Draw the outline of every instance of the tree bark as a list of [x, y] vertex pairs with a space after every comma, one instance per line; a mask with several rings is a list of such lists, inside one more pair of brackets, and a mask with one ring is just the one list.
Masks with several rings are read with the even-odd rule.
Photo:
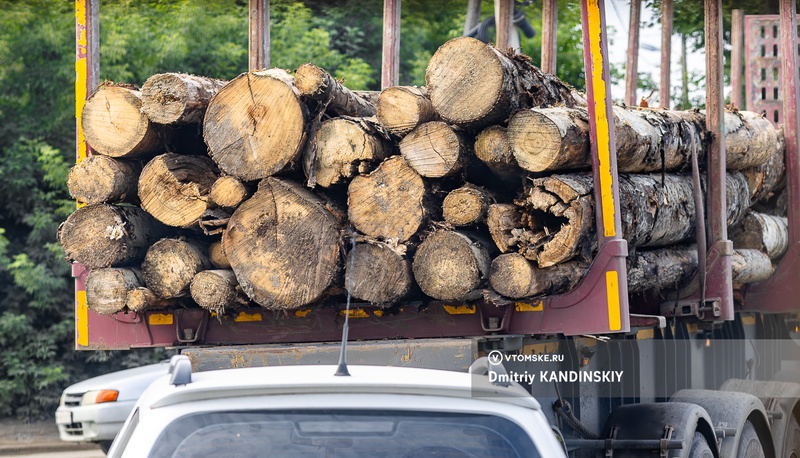
[[464, 166], [466, 151], [466, 144], [462, 135], [444, 122], [432, 121], [419, 126], [401, 140], [399, 147], [402, 155], [411, 167], [422, 176], [430, 178], [439, 178], [452, 175], [459, 171]]
[[217, 241], [212, 243], [209, 247], [209, 260], [213, 266], [219, 269], [230, 269], [231, 266], [224, 252], [223, 247], [222, 241]]
[[443, 202], [443, 216], [446, 221], [456, 226], [464, 226], [478, 223], [483, 220], [490, 205], [496, 202], [496, 196], [491, 192], [485, 188], [466, 183], [465, 185], [450, 192], [445, 198]]
[[177, 73], [164, 73], [154, 75], [148, 78], [142, 88], [142, 112], [153, 122], [163, 124], [200, 124], [210, 101], [227, 82], [206, 77]]
[[472, 38], [462, 37], [450, 40], [439, 48], [429, 62], [426, 73], [426, 82], [432, 105], [441, 118], [450, 123], [471, 129], [478, 129], [493, 124], [501, 124], [512, 112], [533, 106], [551, 106], [556, 105], [573, 106], [587, 103], [584, 99], [556, 77], [542, 72], [531, 64], [526, 56], [508, 54]]
[[433, 210], [423, 178], [409, 166], [401, 156], [392, 156], [370, 174], [356, 177], [352, 180], [348, 188], [348, 218], [357, 230], [369, 236], [382, 238], [386, 241], [397, 243], [405, 242], [417, 233]]
[[[571, 259], [580, 253], [590, 250], [595, 237], [593, 179], [591, 175], [568, 174], [536, 179], [527, 187], [524, 195], [515, 203], [524, 207], [530, 218], [532, 230], [544, 236], [534, 244], [519, 246], [519, 251], [527, 258], [538, 262], [539, 267], [548, 267]], [[630, 175], [620, 175], [619, 185], [620, 204], [623, 236], [631, 247], [655, 247], [671, 245], [686, 240], [694, 235], [695, 225], [695, 212], [691, 178], [683, 175]], [[736, 172], [726, 175], [728, 226], [738, 224], [750, 204], [746, 180], [741, 173]]]
[[402, 137], [408, 134], [418, 126], [424, 123], [435, 120], [436, 115], [425, 88], [406, 86], [392, 86], [381, 92], [377, 102], [377, 120], [389, 131], [395, 135]]
[[491, 245], [473, 235], [455, 231], [439, 230], [429, 235], [422, 243], [415, 254], [412, 266], [415, 280], [425, 294], [435, 299], [458, 301], [474, 300], [481, 295], [481, 289], [485, 284], [488, 277], [491, 258]]
[[237, 178], [229, 175], [225, 175], [218, 178], [211, 187], [209, 198], [218, 206], [228, 208], [235, 208], [252, 194], [249, 188]]
[[310, 63], [300, 65], [295, 74], [295, 85], [301, 95], [317, 101], [339, 116], [370, 117], [375, 115], [376, 109], [374, 104], [360, 95], [350, 90], [338, 82], [324, 70]]
[[509, 181], [519, 181], [523, 173], [513, 153], [508, 137], [507, 128], [495, 125], [488, 127], [480, 132], [476, 137], [474, 146], [475, 154], [481, 161], [485, 163], [494, 174], [503, 179]]
[[742, 170], [752, 167], [758, 167], [770, 161], [778, 148], [783, 149], [780, 132], [770, 121], [760, 114], [745, 111], [725, 112], [724, 126], [726, 133], [725, 141], [726, 159], [727, 169]]
[[142, 286], [141, 270], [133, 268], [103, 268], [91, 270], [86, 280], [86, 298], [88, 308], [99, 314], [106, 315], [117, 313], [125, 310], [128, 292]]
[[141, 94], [138, 90], [120, 86], [105, 85], [98, 88], [88, 99], [81, 114], [82, 127], [87, 142], [97, 153], [114, 157], [134, 157], [163, 152], [165, 141], [171, 131], [153, 123], [141, 112], [142, 103]]
[[394, 152], [389, 133], [383, 127], [371, 120], [363, 118], [338, 117], [322, 122], [315, 135], [316, 153], [312, 162], [313, 172], [316, 179], [316, 184], [326, 188], [338, 184], [344, 183], [356, 175], [370, 172], [378, 164]]
[[136, 312], [141, 312], [156, 309], [162, 309], [176, 306], [178, 303], [178, 299], [167, 299], [159, 298], [151, 289], [144, 287], [139, 287], [128, 291], [126, 301], [126, 306], [129, 311]]
[[739, 249], [734, 251], [731, 258], [732, 272], [732, 282], [735, 284], [743, 284], [760, 282], [765, 281], [771, 277], [774, 272], [774, 267], [769, 257], [764, 253], [758, 250], [748, 249]]
[[166, 234], [168, 229], [139, 207], [117, 206], [106, 204], [93, 204], [78, 209], [58, 228], [58, 240], [64, 249], [67, 260], [78, 262], [92, 269], [116, 266], [136, 265], [141, 261], [150, 245]]
[[141, 173], [138, 184], [141, 207], [160, 221], [167, 225], [179, 227], [189, 227], [195, 225], [212, 204], [209, 197], [213, 185], [218, 177], [217, 169], [212, 161], [203, 156], [191, 156], [169, 153], [157, 156], [147, 163]]
[[411, 262], [405, 255], [405, 246], [393, 247], [384, 243], [370, 240], [358, 243], [354, 252], [349, 253], [345, 258], [346, 267], [345, 282], [345, 287], [353, 297], [381, 306], [388, 306], [401, 301], [411, 293], [415, 285], [411, 269]]
[[277, 309], [292, 309], [304, 306], [320, 299], [339, 274], [340, 262], [340, 223], [319, 197], [295, 183], [274, 178], [269, 178], [261, 181], [255, 194], [236, 209], [223, 236], [223, 248], [244, 292], [254, 301], [265, 307]]
[[492, 287], [497, 293], [510, 298], [521, 298], [549, 294], [556, 294], [574, 288], [584, 276], [587, 267], [585, 263], [574, 261], [543, 268], [538, 268], [519, 253], [506, 253], [497, 257], [492, 261], [489, 280]]
[[238, 288], [238, 281], [232, 270], [205, 270], [196, 274], [192, 280], [190, 286], [191, 298], [201, 307], [212, 312], [219, 314], [223, 314], [228, 307], [232, 307], [241, 302], [246, 302]]
[[781, 257], [788, 249], [788, 218], [753, 212], [749, 212], [739, 225], [735, 226], [730, 232], [730, 238], [737, 249], [753, 249], [763, 251], [773, 260]]
[[167, 238], [157, 242], [150, 247], [142, 264], [142, 269], [146, 286], [159, 297], [166, 299], [180, 297], [189, 295], [189, 287], [193, 277], [199, 272], [210, 268], [210, 263], [207, 256], [207, 247], [195, 241], [180, 239], [171, 239]]
[[211, 156], [223, 172], [246, 181], [258, 180], [292, 167], [298, 159], [306, 138], [306, 127], [307, 111], [300, 98], [299, 92], [295, 89], [291, 75], [280, 69], [241, 74], [221, 89], [209, 104], [203, 123], [203, 134]]
[[779, 131], [778, 142], [769, 160], [760, 166], [746, 169], [743, 172], [747, 178], [749, 186], [751, 190], [751, 200], [755, 209], [764, 212], [775, 207], [775, 198], [785, 186], [785, 171], [786, 171], [784, 158], [785, 148], [785, 143], [782, 131]]
[[501, 253], [506, 253], [513, 250], [517, 245], [516, 240], [515, 231], [523, 227], [521, 208], [516, 205], [500, 203], [501, 204], [493, 204], [488, 207], [485, 220], [492, 239]]
[[127, 202], [138, 203], [138, 179], [142, 169], [142, 164], [137, 161], [129, 161], [117, 159], [101, 155], [93, 155], [84, 159], [70, 169], [67, 184], [71, 196], [79, 202], [89, 204]]

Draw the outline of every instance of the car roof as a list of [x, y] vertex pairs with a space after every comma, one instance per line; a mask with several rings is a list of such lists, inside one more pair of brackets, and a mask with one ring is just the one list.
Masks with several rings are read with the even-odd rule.
[[191, 382], [184, 385], [171, 386], [169, 377], [163, 377], [155, 381], [142, 397], [142, 406], [156, 408], [201, 400], [268, 395], [351, 393], [366, 394], [406, 394], [469, 398], [488, 398], [533, 409], [540, 409], [539, 403], [519, 384], [513, 383], [509, 386], [492, 385], [487, 376], [448, 371], [402, 367], [367, 366], [353, 365], [348, 366], [351, 376], [335, 376], [336, 366], [314, 365], [227, 369], [223, 370], [193, 373]]

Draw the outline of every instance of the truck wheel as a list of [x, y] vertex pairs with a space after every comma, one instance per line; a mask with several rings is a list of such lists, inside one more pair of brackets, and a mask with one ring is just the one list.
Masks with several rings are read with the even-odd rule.
[[735, 456], [742, 458], [762, 458], [766, 457], [754, 426], [749, 420], [744, 425], [740, 437], [737, 455]]
[[714, 455], [710, 447], [702, 433], [695, 431], [693, 439], [692, 444], [688, 458], [714, 458]]
[[787, 431], [788, 438], [787, 442], [787, 449], [784, 454], [786, 456], [790, 458], [800, 458], [800, 423], [798, 423], [798, 419], [792, 414]]

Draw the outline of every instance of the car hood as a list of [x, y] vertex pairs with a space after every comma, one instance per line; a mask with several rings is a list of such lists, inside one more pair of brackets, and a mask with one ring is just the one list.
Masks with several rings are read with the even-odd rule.
[[169, 367], [169, 362], [165, 361], [160, 363], [114, 372], [85, 380], [70, 386], [64, 390], [65, 393], [72, 394], [81, 394], [89, 391], [102, 389], [119, 391], [118, 401], [131, 400], [136, 400], [152, 381], [159, 377], [168, 373]]

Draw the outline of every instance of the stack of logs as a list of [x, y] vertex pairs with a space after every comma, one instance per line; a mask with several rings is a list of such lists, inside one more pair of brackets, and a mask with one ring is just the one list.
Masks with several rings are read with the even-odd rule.
[[[169, 307], [202, 307], [220, 314], [228, 308], [257, 304], [272, 309], [293, 309], [338, 301], [348, 291], [355, 298], [385, 307], [424, 296], [444, 301], [468, 301], [486, 297], [520, 298], [561, 293], [577, 285], [589, 267], [597, 244], [586, 98], [556, 78], [533, 67], [525, 56], [509, 54], [470, 38], [456, 38], [442, 45], [429, 63], [425, 87], [391, 87], [378, 94], [352, 92], [320, 68], [306, 63], [293, 74], [277, 69], [245, 73], [229, 82], [182, 74], [154, 74], [141, 88], [105, 83], [87, 101], [80, 121], [93, 154], [71, 169], [68, 189], [82, 205], [58, 230], [67, 258], [90, 267], [87, 291], [88, 307], [101, 314]], [[686, 283], [697, 267], [697, 253], [693, 245], [696, 223], [691, 168], [693, 154], [703, 165], [708, 142], [704, 113], [615, 106], [614, 111], [623, 233], [629, 244], [628, 283], [632, 293], [674, 289]], [[735, 244], [734, 282], [745, 283], [764, 280], [787, 248], [782, 188], [783, 158], [782, 136], [767, 119], [750, 112], [726, 112], [728, 224]]]

